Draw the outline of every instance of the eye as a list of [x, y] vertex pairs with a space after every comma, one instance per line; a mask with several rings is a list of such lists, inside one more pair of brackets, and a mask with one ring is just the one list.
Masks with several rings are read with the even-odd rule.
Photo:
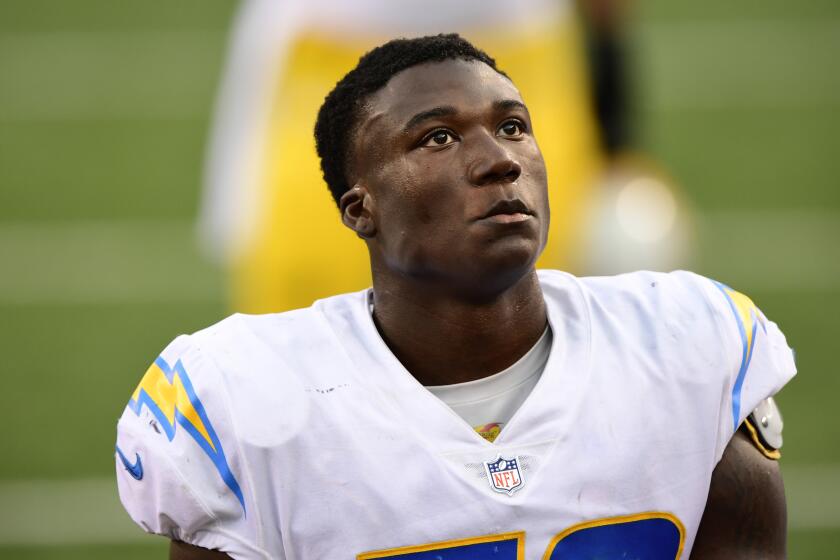
[[427, 147], [440, 147], [449, 145], [455, 142], [456, 138], [452, 133], [444, 129], [437, 129], [426, 136], [422, 141], [420, 146]]
[[501, 124], [498, 129], [498, 133], [500, 136], [516, 138], [523, 135], [526, 130], [525, 124], [516, 119], [511, 119]]

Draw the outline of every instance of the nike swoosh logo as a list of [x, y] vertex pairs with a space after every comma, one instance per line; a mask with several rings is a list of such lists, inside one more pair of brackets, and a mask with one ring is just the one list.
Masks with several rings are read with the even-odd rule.
[[134, 463], [130, 462], [117, 445], [116, 447], [116, 451], [125, 468], [132, 477], [138, 481], [143, 478], [143, 466], [139, 454], [135, 453], [136, 458]]

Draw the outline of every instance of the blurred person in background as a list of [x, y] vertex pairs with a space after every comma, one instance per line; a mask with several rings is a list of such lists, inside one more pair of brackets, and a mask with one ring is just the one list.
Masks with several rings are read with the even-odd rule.
[[626, 0], [579, 0], [578, 5], [585, 36], [591, 108], [597, 127], [602, 166], [596, 179], [585, 192], [582, 213], [569, 261], [573, 270], [589, 274], [615, 274], [637, 269], [666, 270], [688, 266], [691, 252], [691, 214], [679, 188], [662, 168], [639, 148], [639, 138], [634, 99], [632, 51], [628, 44], [628, 12], [633, 3]]
[[[568, 0], [523, 0], [409, 1], [367, 0], [352, 2], [250, 0], [243, 3], [235, 23], [208, 156], [199, 227], [205, 251], [229, 270], [231, 308], [246, 312], [270, 312], [302, 307], [321, 296], [364, 288], [371, 282], [364, 249], [337, 220], [322, 179], [313, 144], [309, 136], [320, 101], [359, 56], [386, 38], [456, 31], [491, 52], [516, 81], [538, 120], [535, 124], [548, 167], [551, 203], [564, 210], [564, 219], [552, 221], [548, 246], [539, 263], [541, 267], [593, 272], [615, 272], [632, 268], [668, 269], [683, 256], [666, 242], [677, 224], [677, 208], [672, 192], [660, 181], [638, 182], [649, 174], [632, 153], [624, 35], [625, 3], [607, 0], [585, 0], [581, 9]], [[301, 244], [298, 233], [306, 222], [318, 234]], [[641, 240], [633, 238], [633, 229], [643, 228]], [[625, 219], [612, 219], [624, 207]]]

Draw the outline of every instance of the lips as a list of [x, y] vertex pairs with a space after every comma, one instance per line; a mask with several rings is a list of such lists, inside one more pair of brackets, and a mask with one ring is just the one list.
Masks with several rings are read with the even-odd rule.
[[523, 214], [524, 215], [533, 215], [533, 213], [520, 199], [514, 199], [510, 200], [501, 200], [495, 203], [486, 213], [479, 217], [479, 219], [483, 219], [490, 218], [494, 216]]

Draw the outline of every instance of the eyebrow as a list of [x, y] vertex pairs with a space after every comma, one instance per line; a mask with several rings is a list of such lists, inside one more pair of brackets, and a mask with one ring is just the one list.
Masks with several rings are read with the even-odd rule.
[[441, 106], [419, 112], [410, 118], [403, 130], [404, 133], [408, 133], [413, 128], [424, 121], [444, 116], [450, 116], [456, 114], [457, 112], [455, 108], [451, 106]]
[[527, 115], [528, 110], [526, 105], [520, 101], [512, 99], [505, 99], [496, 101], [492, 104], [494, 109], [500, 111], [514, 109], [516, 108], [524, 110]]
[[[457, 114], [457, 110], [451, 106], [439, 106], [418, 113], [411, 117], [403, 129], [403, 133], [407, 133], [413, 128], [424, 121], [445, 116], [451, 116]], [[497, 111], [503, 111], [513, 109], [521, 109], [528, 113], [526, 105], [520, 101], [512, 99], [506, 99], [493, 102], [493, 109]]]

